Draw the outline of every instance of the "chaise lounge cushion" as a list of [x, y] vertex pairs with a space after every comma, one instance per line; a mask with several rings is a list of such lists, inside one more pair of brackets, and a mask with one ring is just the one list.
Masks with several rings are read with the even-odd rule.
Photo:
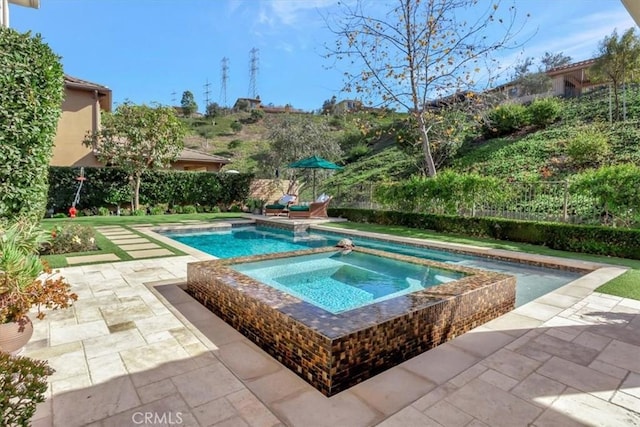
[[291, 211], [309, 211], [309, 206], [301, 205], [293, 205], [289, 207], [290, 212]]
[[269, 204], [264, 207], [267, 209], [279, 210], [278, 209], [282, 210], [286, 208], [286, 205], [278, 204]]

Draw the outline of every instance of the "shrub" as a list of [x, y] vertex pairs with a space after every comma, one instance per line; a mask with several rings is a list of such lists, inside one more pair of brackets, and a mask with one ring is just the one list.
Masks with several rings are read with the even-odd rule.
[[543, 245], [553, 249], [635, 259], [640, 259], [640, 230], [615, 228], [599, 226], [587, 226], [481, 217], [466, 217], [390, 211], [378, 211], [359, 209], [345, 209], [329, 208], [328, 214], [333, 217], [342, 217], [354, 222], [401, 226], [419, 229], [426, 229], [456, 234]]
[[67, 214], [60, 212], [61, 213], [57, 213], [52, 216], [52, 218], [56, 218], [59, 219], [63, 218], [67, 218]]
[[19, 356], [13, 356], [0, 351], [0, 397], [0, 419], [5, 426], [28, 426], [35, 413], [38, 403], [44, 402], [48, 384], [47, 378], [55, 372], [46, 362]]
[[24, 217], [37, 222], [45, 215], [48, 185], [46, 169], [50, 160], [63, 98], [63, 73], [59, 58], [42, 39], [39, 35], [31, 37], [30, 33], [21, 34], [11, 29], [0, 27], [0, 100], [0, 163], [0, 217], [13, 218]]
[[187, 205], [182, 207], [182, 213], [185, 214], [192, 214], [197, 213], [197, 208], [193, 205]]
[[630, 164], [605, 167], [586, 172], [577, 176], [571, 186], [571, 190], [586, 195], [596, 197], [599, 201], [602, 214], [613, 217], [614, 221], [627, 226], [640, 219], [640, 191], [640, 167]]
[[558, 120], [562, 111], [562, 106], [561, 101], [553, 97], [548, 97], [550, 98], [537, 99], [532, 102], [527, 109], [531, 119], [531, 123], [539, 127], [545, 127], [553, 123]]
[[229, 142], [228, 147], [230, 149], [235, 149], [241, 146], [242, 142], [242, 140], [236, 139]]
[[110, 216], [111, 212], [108, 208], [104, 207], [99, 207], [98, 210], [98, 215], [101, 216]]
[[365, 144], [360, 144], [351, 148], [348, 152], [348, 160], [351, 161], [355, 161], [360, 158], [368, 154], [369, 152], [369, 147]]
[[241, 131], [243, 127], [241, 123], [237, 121], [235, 121], [230, 124], [230, 126], [231, 130], [235, 133], [237, 133]]
[[147, 214], [146, 210], [144, 207], [140, 207], [142, 208], [132, 211], [132, 215], [135, 216], [146, 216]]
[[591, 165], [595, 166], [601, 164], [610, 153], [610, 146], [607, 135], [593, 127], [588, 127], [580, 130], [567, 142], [566, 149], [568, 155], [577, 166], [582, 167]]
[[530, 121], [526, 107], [519, 104], [505, 104], [494, 108], [487, 113], [486, 121], [483, 125], [482, 130], [485, 137], [496, 137], [510, 134], [529, 124]]
[[66, 224], [61, 226], [57, 226], [52, 229], [50, 242], [41, 250], [41, 254], [60, 254], [78, 252], [92, 251], [98, 249], [95, 240], [95, 230], [90, 226], [85, 226], [77, 224]]
[[163, 204], [161, 205], [157, 205], [150, 208], [150, 214], [153, 215], [164, 215], [168, 208], [167, 204]]

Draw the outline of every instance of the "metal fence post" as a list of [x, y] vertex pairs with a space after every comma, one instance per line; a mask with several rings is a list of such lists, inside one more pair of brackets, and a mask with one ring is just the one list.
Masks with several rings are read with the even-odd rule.
[[564, 187], [563, 208], [563, 221], [567, 223], [568, 217], [568, 200], [569, 196], [568, 191], [568, 181], [564, 179]]

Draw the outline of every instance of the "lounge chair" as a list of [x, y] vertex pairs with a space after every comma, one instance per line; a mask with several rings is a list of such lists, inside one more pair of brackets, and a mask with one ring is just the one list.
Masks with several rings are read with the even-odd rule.
[[265, 215], [271, 215], [280, 216], [280, 214], [287, 214], [289, 207], [297, 200], [297, 196], [287, 194], [282, 197], [277, 201], [275, 203], [271, 204], [265, 206]]
[[329, 196], [326, 200], [313, 202], [308, 205], [291, 205], [288, 210], [288, 216], [290, 219], [303, 218], [328, 218], [327, 209], [328, 205], [331, 200]]

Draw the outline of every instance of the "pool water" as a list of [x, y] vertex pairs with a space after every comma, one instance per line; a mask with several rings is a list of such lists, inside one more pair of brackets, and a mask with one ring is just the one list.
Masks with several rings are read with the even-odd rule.
[[399, 261], [374, 255], [356, 252], [344, 253], [339, 252], [302, 256], [288, 259], [284, 264], [282, 260], [260, 261], [233, 265], [231, 268], [270, 286], [288, 293], [335, 314], [417, 291], [461, 278], [463, 273]]
[[220, 258], [230, 258], [293, 251], [318, 247], [323, 247], [334, 244], [333, 240], [327, 243], [327, 238], [306, 233], [297, 237], [283, 231], [261, 229], [254, 226], [245, 226], [221, 231], [190, 233], [184, 233], [172, 232], [163, 234], [179, 242]]
[[243, 226], [224, 231], [197, 233], [182, 233], [178, 232], [164, 233], [166, 236], [219, 258], [228, 258], [291, 251], [317, 247], [334, 246], [341, 238], [348, 237], [358, 246], [375, 249], [448, 263], [515, 275], [517, 279], [516, 306], [524, 304], [567, 284], [581, 276], [581, 273], [533, 266], [520, 263], [494, 260], [478, 256], [466, 255], [379, 240], [349, 236], [335, 232], [319, 232], [295, 234], [282, 230], [252, 226]]

